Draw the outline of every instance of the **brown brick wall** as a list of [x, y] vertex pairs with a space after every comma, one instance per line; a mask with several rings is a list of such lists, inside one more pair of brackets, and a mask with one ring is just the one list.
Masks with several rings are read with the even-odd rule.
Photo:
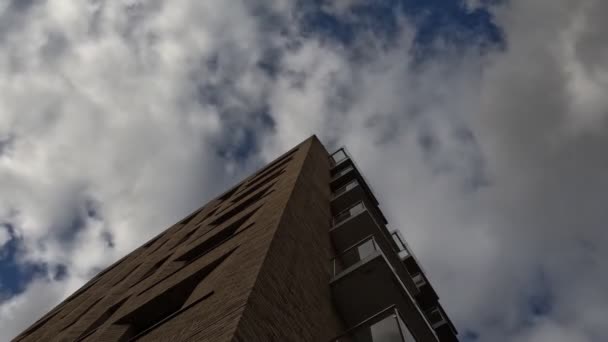
[[[113, 265], [85, 285], [80, 293], [67, 299], [16, 339], [20, 341], [73, 341], [82, 338], [87, 329], [91, 332], [83, 341], [115, 341], [135, 330], [146, 317], [167, 308], [158, 299], [167, 295], [173, 287], [188, 283], [192, 293], [183, 299], [178, 295], [172, 303], [179, 303], [178, 311], [137, 340], [144, 341], [326, 341], [343, 329], [332, 307], [329, 289], [331, 246], [328, 233], [330, 221], [329, 202], [329, 169], [327, 153], [315, 137], [302, 143], [291, 157], [262, 170], [211, 202]], [[177, 259], [203, 242], [208, 243], [232, 224], [259, 207], [257, 211], [228, 239], [191, 263]], [[224, 222], [214, 225], [222, 216], [259, 194], [270, 183], [272, 188], [260, 199]], [[209, 265], [215, 267], [200, 283], [188, 281], [193, 274], [198, 274]], [[274, 179], [250, 193], [258, 184], [265, 182], [275, 174]], [[231, 200], [247, 194], [235, 204]], [[285, 172], [275, 172], [285, 167]]]
[[310, 150], [300, 172], [270, 247], [236, 334], [235, 341], [327, 341], [339, 334], [343, 327], [332, 305], [329, 285], [330, 275], [330, 262], [332, 251], [329, 234], [331, 215], [330, 211], [329, 168], [328, 154], [318, 140], [314, 139], [306, 147]]

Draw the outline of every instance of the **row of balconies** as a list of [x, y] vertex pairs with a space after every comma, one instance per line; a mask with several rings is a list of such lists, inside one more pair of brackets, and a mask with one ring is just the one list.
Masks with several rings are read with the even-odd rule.
[[333, 273], [330, 284], [334, 301], [346, 325], [353, 327], [334, 341], [442, 341], [457, 341], [455, 329], [438, 302], [438, 296], [428, 281], [415, 256], [398, 231], [390, 233], [386, 227], [387, 221], [378, 207], [378, 203], [369, 186], [345, 151], [341, 149], [332, 155], [332, 177], [330, 185], [333, 193], [331, 204], [334, 215], [330, 233], [337, 255], [331, 260]]

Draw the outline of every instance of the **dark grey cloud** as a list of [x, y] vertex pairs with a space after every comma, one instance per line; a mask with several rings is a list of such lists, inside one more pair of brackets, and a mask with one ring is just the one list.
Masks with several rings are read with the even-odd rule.
[[[9, 8], [0, 21], [0, 69], [1, 137], [5, 137], [0, 158], [0, 188], [6, 196], [0, 199], [0, 222], [11, 222], [23, 244], [22, 263], [37, 262], [49, 265], [44, 276], [34, 279], [24, 292], [0, 303], [0, 332], [11, 337], [99, 270], [272, 157], [316, 132], [330, 149], [346, 144], [376, 191], [393, 229], [400, 229], [423, 264], [463, 336], [482, 341], [603, 341], [608, 307], [607, 278], [602, 266], [607, 256], [604, 205], [608, 191], [606, 148], [606, 74], [603, 11], [605, 4], [591, 0], [579, 2], [536, 0], [502, 2], [490, 8], [504, 34], [505, 46], [468, 49], [441, 41], [431, 42], [433, 49], [442, 53], [419, 59], [416, 27], [405, 17], [397, 17], [390, 37], [362, 31], [348, 44], [337, 44], [294, 24], [302, 20], [289, 2], [173, 2], [101, 1], [89, 3], [34, 2], [26, 9]], [[322, 9], [348, 21], [353, 1]]]

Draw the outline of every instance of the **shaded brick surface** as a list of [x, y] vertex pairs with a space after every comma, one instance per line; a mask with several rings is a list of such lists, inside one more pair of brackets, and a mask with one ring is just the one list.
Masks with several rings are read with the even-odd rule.
[[[15, 341], [128, 341], [139, 328], [130, 319], [144, 307], [153, 307], [156, 299], [173, 287], [186, 281], [191, 275], [225, 257], [192, 291], [177, 311], [136, 337], [139, 341], [327, 341], [344, 329], [331, 303], [329, 284], [331, 249], [328, 231], [330, 226], [328, 154], [315, 136], [296, 147], [297, 151], [286, 158], [278, 157], [279, 163], [272, 163], [192, 214], [103, 271], [16, 338]], [[190, 263], [176, 259], [257, 208], [259, 208], [234, 234]], [[237, 208], [241, 208], [225, 221], [215, 225]], [[258, 197], [267, 185], [271, 185], [269, 191]], [[262, 197], [249, 206], [249, 199]]]

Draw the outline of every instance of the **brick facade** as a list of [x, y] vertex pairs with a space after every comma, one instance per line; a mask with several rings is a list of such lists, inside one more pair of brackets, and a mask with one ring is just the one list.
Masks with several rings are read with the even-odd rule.
[[329, 155], [316, 137], [312, 137], [261, 170], [103, 271], [20, 335], [13, 341], [324, 341], [328, 341], [344, 329], [330, 298], [330, 259], [333, 254], [329, 234], [330, 224]]

